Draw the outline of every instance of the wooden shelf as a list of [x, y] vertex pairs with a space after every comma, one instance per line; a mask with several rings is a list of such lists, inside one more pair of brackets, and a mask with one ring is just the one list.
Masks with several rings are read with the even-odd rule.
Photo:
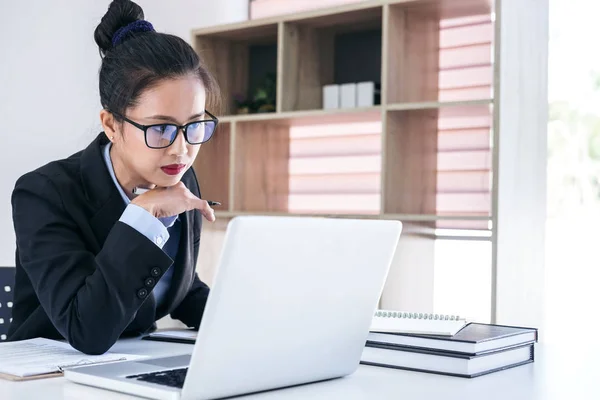
[[[217, 219], [231, 219], [240, 216], [246, 216], [297, 217], [358, 219], [375, 220], [395, 220], [400, 221], [404, 224], [403, 232], [410, 235], [419, 234], [434, 238], [444, 238], [456, 240], [490, 240], [490, 236], [485, 234], [485, 232], [490, 232], [491, 217], [475, 216], [459, 216], [421, 215], [395, 214], [347, 214], [339, 213], [335, 214], [327, 213], [298, 213], [276, 212], [243, 212], [215, 211], [215, 215]], [[443, 228], [436, 228], [436, 224], [442, 222], [455, 222], [453, 221], [468, 222], [481, 222], [485, 227], [474, 229], [470, 228], [462, 229], [458, 234], [453, 230], [449, 230], [453, 234], [448, 236], [448, 230]]]
[[458, 215], [449, 216], [441, 215], [411, 214], [354, 214], [332, 213], [300, 213], [278, 212], [269, 212], [219, 211], [215, 211], [215, 216], [223, 218], [232, 218], [238, 216], [254, 216], [258, 215], [267, 216], [287, 216], [310, 217], [344, 218], [365, 219], [383, 219], [398, 220], [410, 222], [454, 221], [452, 220], [471, 221], [490, 221], [492, 217], [486, 216]]
[[334, 25], [345, 24], [351, 24], [358, 21], [364, 20], [366, 16], [379, 13], [380, 14], [384, 1], [378, 0], [372, 0], [358, 3], [308, 11], [299, 13], [289, 14], [273, 17], [239, 22], [208, 27], [192, 30], [192, 37], [213, 35], [226, 37], [233, 35], [239, 36], [250, 33], [268, 30], [270, 25], [288, 22], [306, 22], [310, 24], [314, 27], [323, 26], [327, 26], [330, 20]]
[[330, 29], [339, 33], [381, 27], [382, 8], [380, 3], [371, 1], [367, 2], [313, 11], [296, 15], [292, 15], [282, 21], [286, 23], [299, 23], [305, 26], [313, 28], [323, 28]]
[[491, 14], [493, 7], [493, 0], [372, 0], [357, 3], [278, 16], [206, 27], [192, 30], [192, 37], [210, 35], [226, 37], [251, 35], [255, 32], [270, 30], [269, 26], [282, 22], [311, 22], [315, 25], [327, 25], [329, 20], [335, 24], [342, 23], [350, 23], [363, 19], [357, 15], [377, 13], [385, 6], [400, 6], [409, 10], [419, 10], [434, 14], [439, 18], [455, 18], [473, 15]]
[[266, 38], [277, 36], [277, 25], [280, 19], [274, 19], [270, 20], [251, 20], [238, 23], [228, 24], [192, 30], [192, 38], [202, 37], [238, 41], [256, 40], [260, 42]]
[[[440, 190], [438, 164], [438, 142], [455, 133], [466, 140], [476, 137], [482, 147], [491, 136], [487, 123], [493, 111], [493, 94], [489, 85], [480, 90], [472, 88], [468, 81], [458, 94], [442, 94], [444, 61], [456, 67], [456, 53], [443, 53], [442, 27], [446, 18], [457, 18], [448, 24], [490, 24], [491, 0], [373, 0], [343, 6], [195, 30], [193, 36], [196, 49], [216, 76], [222, 88], [226, 107], [220, 118], [220, 130], [211, 141], [203, 146], [195, 165], [204, 197], [223, 202], [217, 215], [311, 215], [365, 218], [391, 218], [414, 222], [431, 228], [445, 226], [456, 220], [486, 230], [491, 214], [478, 209], [454, 215], [443, 215], [457, 210], [439, 206]], [[323, 84], [371, 81], [381, 84], [381, 103], [367, 108], [323, 109], [322, 94]], [[273, 71], [278, 79], [276, 113], [236, 114], [232, 95], [251, 91], [258, 75]], [[340, 127], [335, 138], [324, 137], [322, 133], [312, 136], [311, 129], [321, 129], [328, 124], [341, 125], [354, 123], [370, 131], [348, 134]], [[482, 38], [478, 60], [492, 54], [490, 40]], [[369, 159], [368, 172], [358, 172], [351, 163]], [[486, 179], [488, 170], [466, 175], [477, 183]], [[307, 149], [311, 146], [326, 149], [313, 154], [306, 150], [292, 154], [293, 145]], [[458, 124], [473, 117], [481, 126], [462, 129]], [[331, 213], [342, 198], [345, 211]], [[294, 212], [322, 207], [316, 214]], [[460, 128], [441, 131], [452, 124]], [[331, 168], [331, 162], [341, 163]]]
[[481, 106], [486, 107], [493, 104], [493, 99], [482, 99], [480, 100], [473, 100], [449, 102], [419, 102], [397, 103], [381, 106], [377, 106], [362, 108], [350, 108], [340, 109], [295, 111], [253, 114], [228, 115], [219, 117], [219, 121], [224, 123], [245, 122], [276, 122], [288, 125], [326, 124], [374, 121], [379, 120], [381, 111], [399, 111], [448, 108], [471, 108], [475, 106]]
[[[494, 0], [366, 0], [352, 4], [193, 30], [191, 43], [219, 81], [225, 103], [224, 110], [214, 110], [221, 122], [216, 138], [202, 146], [195, 167], [203, 197], [223, 202], [215, 211], [221, 222], [210, 227], [204, 253], [214, 253], [230, 218], [247, 215], [381, 219], [401, 220], [405, 226], [379, 304], [385, 307], [408, 309], [433, 309], [435, 304], [436, 239], [491, 241], [490, 274], [491, 323], [511, 316], [506, 313], [522, 298], [530, 298], [533, 272], [526, 281], [511, 278], [521, 270], [541, 271], [543, 244], [540, 239], [522, 251], [520, 242], [536, 235], [517, 218], [525, 214], [536, 223], [544, 217], [535, 208], [545, 191], [531, 182], [538, 182], [544, 154], [538, 152], [544, 116], [545, 75], [535, 73], [547, 67], [547, 7], [517, 7], [517, 2]], [[364, 81], [380, 83], [380, 96], [372, 108], [323, 110], [323, 85]], [[275, 113], [238, 115], [233, 98], [236, 93], [248, 94], [262, 73], [276, 72]], [[509, 302], [504, 289], [517, 287], [517, 300]], [[517, 316], [531, 318], [539, 302]], [[526, 145], [528, 157], [514, 152], [515, 145]], [[210, 272], [212, 263], [202, 260], [198, 266]], [[445, 260], [461, 264], [461, 253]], [[517, 198], [526, 187], [529, 202]]]
[[327, 110], [318, 110], [296, 111], [271, 113], [232, 115], [220, 117], [218, 121], [229, 122], [275, 122], [279, 124], [300, 126], [303, 125], [326, 124], [375, 121], [380, 119], [382, 109], [379, 105], [374, 107]]
[[453, 101], [447, 102], [440, 102], [436, 101], [428, 102], [419, 102], [397, 103], [388, 104], [384, 107], [389, 111], [402, 111], [411, 110], [432, 109], [436, 109], [456, 107], [457, 108], [462, 107], [485, 106], [489, 106], [493, 104], [493, 99], [481, 99], [479, 100]]
[[383, 0], [383, 2], [392, 6], [401, 7], [408, 10], [416, 10], [434, 15], [440, 19], [445, 19], [458, 18], [475, 15], [491, 14], [493, 11], [493, 6], [494, 0]]

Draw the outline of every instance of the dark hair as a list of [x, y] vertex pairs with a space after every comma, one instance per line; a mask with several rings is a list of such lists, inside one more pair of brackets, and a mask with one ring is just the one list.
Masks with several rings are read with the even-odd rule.
[[[102, 60], [99, 76], [99, 88], [101, 104], [105, 109], [124, 116], [126, 108], [136, 105], [137, 100], [143, 91], [157, 84], [162, 80], [175, 78], [191, 74], [198, 77], [204, 85], [207, 95], [207, 107], [218, 112], [220, 100], [219, 90], [217, 82], [192, 47], [182, 39], [173, 35], [151, 31], [147, 31], [121, 29], [134, 22], [144, 20], [144, 13], [140, 6], [129, 0], [113, 0], [109, 6], [108, 10], [95, 30], [94, 37], [100, 49]], [[115, 33], [120, 30], [116, 41]]]

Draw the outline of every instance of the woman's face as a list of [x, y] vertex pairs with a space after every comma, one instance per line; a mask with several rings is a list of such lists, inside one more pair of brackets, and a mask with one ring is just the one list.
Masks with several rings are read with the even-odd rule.
[[[115, 135], [113, 139], [114, 147], [131, 180], [137, 185], [156, 185], [160, 187], [166, 187], [171, 186], [179, 182], [183, 175], [192, 165], [200, 149], [200, 145], [189, 145], [180, 129], [175, 140], [169, 147], [158, 149], [149, 148], [146, 144], [143, 131], [129, 123], [125, 122], [119, 125], [120, 134]], [[184, 125], [190, 122], [206, 119], [205, 112], [206, 93], [203, 84], [197, 77], [189, 76], [175, 79], [165, 80], [152, 88], [145, 90], [139, 98], [136, 106], [128, 108], [125, 113], [125, 117], [141, 125], [166, 124]]]

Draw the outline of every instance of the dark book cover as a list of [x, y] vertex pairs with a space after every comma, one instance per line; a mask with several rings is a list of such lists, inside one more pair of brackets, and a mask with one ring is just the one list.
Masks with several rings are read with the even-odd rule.
[[[361, 360], [360, 364], [377, 367], [396, 369], [417, 372], [431, 373], [432, 374], [466, 378], [474, 378], [492, 373], [509, 369], [535, 362], [534, 361], [535, 358], [534, 343], [526, 345], [530, 350], [530, 356], [527, 360], [511, 364], [509, 364], [472, 374], [465, 374], [445, 372], [427, 369], [414, 368], [397, 365], [385, 364], [365, 361]], [[411, 349], [410, 351], [443, 356], [451, 356], [442, 352]], [[480, 357], [485, 355], [472, 355], [456, 354], [458, 355], [451, 355], [458, 358], [471, 359]], [[520, 347], [526, 347], [522, 345], [501, 350], [495, 352], [500, 352]], [[377, 346], [381, 348], [386, 348], [390, 346]]]
[[[535, 332], [535, 341], [537, 341], [538, 332], [536, 328], [530, 328], [511, 326], [476, 323], [469, 323], [453, 336], [429, 335], [398, 333], [391, 333], [383, 332], [380, 334], [403, 336], [414, 337], [428, 339], [448, 341], [470, 343], [474, 344], [488, 341], [501, 339], [529, 332]], [[376, 334], [381, 332], [372, 332]]]
[[447, 357], [465, 359], [472, 359], [496, 353], [504, 352], [510, 350], [527, 346], [531, 346], [535, 342], [527, 342], [479, 352], [473, 353], [446, 350], [444, 349], [436, 349], [408, 346], [397, 345], [377, 342], [367, 342], [366, 347], [371, 347], [395, 351], [399, 351], [424, 354], [433, 355], [443, 357]]
[[521, 345], [534, 343], [538, 341], [538, 329], [511, 326], [476, 323], [469, 323], [453, 336], [395, 333], [370, 332], [367, 338], [366, 346], [378, 346], [382, 345], [396, 347], [402, 351], [405, 347], [452, 353], [460, 353], [468, 355], [484, 354], [498, 350]]

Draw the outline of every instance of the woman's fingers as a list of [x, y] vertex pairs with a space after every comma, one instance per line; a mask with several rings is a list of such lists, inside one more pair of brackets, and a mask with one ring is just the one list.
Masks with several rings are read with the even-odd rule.
[[211, 222], [214, 222], [216, 218], [215, 217], [214, 210], [209, 206], [207, 201], [201, 199], [193, 195], [193, 200], [192, 204], [194, 208], [198, 209], [207, 220]]

